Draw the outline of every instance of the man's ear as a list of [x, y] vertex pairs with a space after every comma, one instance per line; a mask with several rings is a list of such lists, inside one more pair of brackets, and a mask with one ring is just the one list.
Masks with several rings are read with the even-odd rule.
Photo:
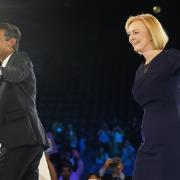
[[8, 40], [8, 44], [10, 47], [14, 47], [14, 46], [16, 43], [16, 39], [14, 38], [12, 38]]

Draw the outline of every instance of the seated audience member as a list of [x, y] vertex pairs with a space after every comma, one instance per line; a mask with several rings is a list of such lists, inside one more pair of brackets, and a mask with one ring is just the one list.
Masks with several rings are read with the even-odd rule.
[[99, 171], [99, 174], [101, 178], [102, 176], [102, 180], [131, 180], [131, 177], [126, 176], [123, 172], [123, 165], [119, 157], [116, 157], [112, 159], [110, 158], [106, 160], [103, 166]]
[[84, 168], [84, 164], [81, 158], [80, 157], [79, 152], [77, 150], [73, 150], [73, 156], [76, 160], [77, 162], [77, 166], [75, 170], [73, 168], [72, 163], [68, 160], [67, 160], [62, 164], [61, 169], [59, 180], [80, 180], [80, 177]]
[[101, 180], [101, 177], [96, 173], [89, 173], [87, 179], [88, 180]]

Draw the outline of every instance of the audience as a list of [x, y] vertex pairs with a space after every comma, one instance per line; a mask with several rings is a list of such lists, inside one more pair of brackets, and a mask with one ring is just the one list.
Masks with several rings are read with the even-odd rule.
[[[97, 126], [92, 126], [87, 129], [87, 127], [81, 127], [81, 123], [77, 128], [77, 124], [68, 121], [68, 123], [64, 122], [55, 121], [52, 125], [52, 129], [48, 129], [51, 134], [51, 139], [54, 141], [51, 141], [52, 146], [46, 155], [48, 165], [50, 172], [51, 180], [82, 180], [86, 179], [93, 180], [98, 180], [102, 179], [109, 180], [113, 179], [126, 180], [130, 180], [131, 178], [134, 163], [136, 154], [136, 150], [129, 139], [126, 135], [128, 135], [125, 127], [121, 128], [120, 124], [116, 123], [102, 123], [99, 129]], [[117, 157], [112, 159], [109, 157]]]

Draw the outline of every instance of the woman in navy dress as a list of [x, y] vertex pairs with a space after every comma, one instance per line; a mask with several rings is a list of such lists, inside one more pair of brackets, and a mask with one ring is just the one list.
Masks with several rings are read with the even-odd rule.
[[136, 101], [140, 104], [144, 111], [142, 125], [142, 137], [143, 141], [138, 150], [133, 175], [133, 180], [180, 180], [180, 115], [178, 112], [180, 108], [180, 51], [173, 49], [164, 49], [168, 41], [168, 37], [161, 24], [152, 14], [140, 14], [142, 15], [132, 16], [127, 19], [125, 27], [127, 33], [129, 37], [129, 41], [135, 52], [141, 55], [145, 58], [145, 63], [142, 63], [137, 70], [133, 88], [133, 95]]

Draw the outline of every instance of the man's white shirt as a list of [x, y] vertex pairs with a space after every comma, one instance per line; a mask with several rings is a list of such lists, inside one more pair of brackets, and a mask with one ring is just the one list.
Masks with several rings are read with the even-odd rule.
[[[3, 62], [1, 66], [3, 67], [7, 67], [6, 66], [9, 60], [13, 53], [12, 53], [6, 57]], [[0, 75], [2, 75], [2, 72], [0, 68]]]

